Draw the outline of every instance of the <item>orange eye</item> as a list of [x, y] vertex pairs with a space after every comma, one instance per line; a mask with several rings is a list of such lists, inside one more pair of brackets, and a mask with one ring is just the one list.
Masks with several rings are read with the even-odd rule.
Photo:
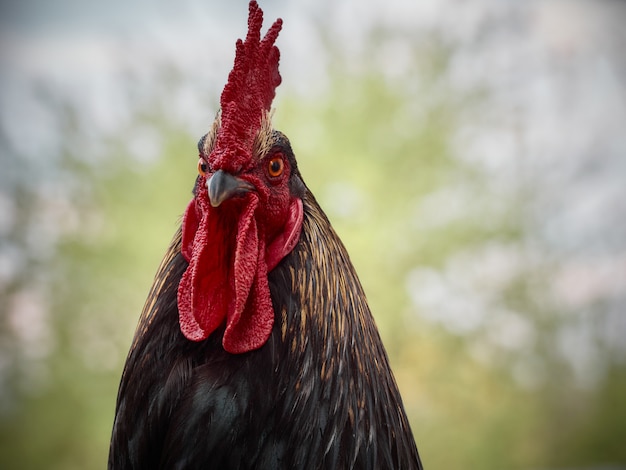
[[200, 158], [197, 165], [198, 173], [202, 176], [206, 175], [208, 168], [207, 164], [204, 159]]
[[284, 167], [284, 163], [282, 157], [276, 156], [269, 161], [268, 166], [268, 173], [270, 177], [279, 177], [283, 173]]

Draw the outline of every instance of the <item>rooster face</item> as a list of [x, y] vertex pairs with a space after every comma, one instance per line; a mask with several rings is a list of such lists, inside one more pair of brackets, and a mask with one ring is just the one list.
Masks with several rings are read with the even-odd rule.
[[225, 349], [232, 353], [242, 353], [261, 347], [267, 340], [274, 324], [274, 313], [269, 291], [268, 274], [295, 246], [299, 239], [303, 217], [302, 197], [305, 189], [298, 172], [295, 159], [288, 140], [282, 133], [272, 130], [268, 122], [262, 125], [246, 152], [253, 157], [242, 159], [233, 154], [233, 148], [219, 149], [221, 130], [219, 115], [212, 129], [199, 143], [200, 155], [194, 197], [188, 206], [183, 219], [182, 254], [190, 263], [179, 284], [178, 301], [181, 330], [189, 340], [202, 341], [221, 326], [225, 327], [222, 343]]
[[290, 209], [293, 198], [302, 198], [304, 186], [297, 171], [296, 162], [288, 139], [283, 134], [264, 125], [255, 140], [251, 159], [247, 160], [247, 166], [229, 164], [236, 159], [216, 155], [214, 148], [216, 136], [209, 134], [202, 138], [198, 144], [200, 155], [198, 166], [199, 175], [194, 192], [205, 210], [214, 212], [216, 216], [220, 213], [241, 211], [244, 206], [251, 203], [250, 199], [258, 199], [256, 214], [256, 221], [259, 226], [263, 226], [267, 241], [273, 239], [283, 228], [290, 214]]

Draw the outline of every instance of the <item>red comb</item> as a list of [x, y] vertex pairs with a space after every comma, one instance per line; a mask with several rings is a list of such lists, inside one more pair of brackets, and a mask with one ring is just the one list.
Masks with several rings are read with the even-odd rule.
[[238, 40], [236, 44], [236, 54], [233, 68], [221, 96], [221, 128], [218, 134], [214, 150], [209, 158], [212, 167], [234, 172], [251, 164], [254, 139], [260, 128], [265, 113], [269, 111], [275, 94], [275, 89], [281, 82], [278, 66], [280, 53], [274, 44], [282, 27], [282, 19], [277, 19], [261, 41], [260, 34], [263, 21], [263, 13], [256, 1], [252, 0], [249, 5], [248, 32], [245, 41]]

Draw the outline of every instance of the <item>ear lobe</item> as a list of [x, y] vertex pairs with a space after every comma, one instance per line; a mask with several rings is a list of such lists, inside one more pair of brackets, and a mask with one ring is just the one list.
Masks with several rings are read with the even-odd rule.
[[193, 198], [188, 205], [183, 216], [182, 225], [182, 229], [181, 252], [184, 258], [190, 263], [193, 253], [194, 240], [199, 224], [199, 219], [198, 217], [195, 198]]
[[301, 198], [292, 198], [289, 209], [289, 217], [282, 232], [278, 234], [266, 249], [266, 260], [268, 273], [276, 267], [283, 258], [293, 250], [299, 241], [303, 219], [303, 204]]

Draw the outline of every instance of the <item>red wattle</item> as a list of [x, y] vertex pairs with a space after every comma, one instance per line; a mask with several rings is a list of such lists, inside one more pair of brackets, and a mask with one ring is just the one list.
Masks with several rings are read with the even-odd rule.
[[[293, 198], [289, 208], [289, 214], [282, 231], [266, 246], [264, 229], [257, 224], [256, 215], [259, 200], [257, 195], [250, 194], [240, 213], [236, 215], [236, 225], [229, 223], [235, 221], [224, 214], [218, 214], [207, 204], [203, 204], [195, 199], [188, 205], [183, 220], [181, 253], [190, 263], [181, 279], [178, 290], [178, 306], [181, 331], [191, 341], [202, 341], [222, 325], [226, 326], [222, 342], [225, 350], [232, 353], [243, 353], [257, 349], [265, 344], [271, 333], [274, 321], [274, 312], [269, 289], [268, 274], [295, 246], [299, 239], [303, 217], [302, 200]], [[202, 198], [207, 196], [202, 191], [196, 196]]]
[[[228, 313], [229, 304], [228, 299], [228, 260], [224, 250], [210, 250], [209, 246], [228, 246], [225, 234], [215, 226], [216, 218], [210, 218], [207, 210], [203, 211], [202, 216], [199, 222], [192, 214], [197, 213], [198, 207], [190, 203], [184, 216], [181, 252], [185, 258], [188, 258], [189, 264], [179, 283], [178, 294], [178, 305], [181, 330], [186, 337], [193, 341], [201, 341], [205, 339], [222, 324]], [[193, 238], [189, 232], [196, 228]]]
[[234, 264], [235, 268], [235, 308], [228, 318], [223, 340], [223, 345], [226, 350], [232, 353], [241, 353], [256, 349], [262, 346], [268, 339], [273, 326], [274, 316], [267, 277], [268, 271], [265, 262], [265, 244], [263, 235], [259, 230], [255, 218], [255, 211], [258, 204], [258, 199], [255, 195], [240, 217], [236, 243], [235, 258]]

